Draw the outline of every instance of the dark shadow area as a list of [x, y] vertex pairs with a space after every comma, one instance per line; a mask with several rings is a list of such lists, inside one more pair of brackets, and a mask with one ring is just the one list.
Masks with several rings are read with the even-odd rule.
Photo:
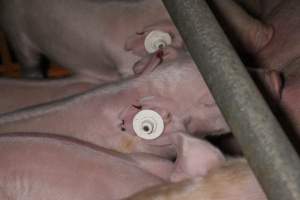
[[227, 135], [213, 136], [208, 136], [204, 139], [206, 139], [221, 150], [225, 155], [234, 156], [242, 156], [243, 154], [239, 144], [238, 143], [235, 138], [232, 134], [225, 134]]

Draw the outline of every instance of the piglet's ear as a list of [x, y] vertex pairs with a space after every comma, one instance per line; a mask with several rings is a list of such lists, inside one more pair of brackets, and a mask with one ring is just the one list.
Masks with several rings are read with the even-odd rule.
[[162, 62], [163, 56], [163, 52], [161, 51], [158, 52], [144, 57], [140, 60], [134, 64], [133, 68], [134, 74], [139, 75], [144, 74], [148, 74], [155, 70], [160, 63]]
[[130, 51], [134, 54], [141, 57], [146, 56], [148, 54], [144, 46], [144, 41], [147, 35], [147, 33], [143, 32], [139, 32], [141, 33], [136, 33], [136, 34], [131, 36], [127, 39], [125, 43], [125, 47], [124, 47], [126, 51]]
[[223, 154], [215, 147], [206, 141], [190, 136], [186, 133], [174, 133], [173, 138], [177, 151], [177, 159], [176, 159], [174, 172], [170, 178], [172, 182], [177, 182], [187, 178], [202, 177], [206, 176], [210, 170], [218, 167], [222, 165], [225, 161]]

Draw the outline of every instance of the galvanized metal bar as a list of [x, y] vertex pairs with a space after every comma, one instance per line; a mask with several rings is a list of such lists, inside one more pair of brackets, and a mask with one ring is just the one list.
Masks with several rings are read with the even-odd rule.
[[193, 58], [196, 63], [229, 125], [241, 145], [246, 156], [250, 164], [267, 195], [270, 200], [300, 200], [300, 162], [298, 156], [288, 140], [281, 127], [273, 115], [254, 84], [233, 48], [220, 27], [207, 4], [204, 0], [163, 0], [166, 7], [183, 37]]

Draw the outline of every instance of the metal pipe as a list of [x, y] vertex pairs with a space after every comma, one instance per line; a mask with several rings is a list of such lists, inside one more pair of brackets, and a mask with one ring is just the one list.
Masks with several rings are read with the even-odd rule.
[[255, 173], [263, 188], [270, 200], [300, 200], [300, 162], [298, 156], [288, 140], [281, 127], [271, 112], [246, 70], [215, 18], [207, 4], [204, 0], [163, 0], [166, 7], [183, 37], [191, 54], [213, 95], [232, 131], [241, 145], [250, 165]]

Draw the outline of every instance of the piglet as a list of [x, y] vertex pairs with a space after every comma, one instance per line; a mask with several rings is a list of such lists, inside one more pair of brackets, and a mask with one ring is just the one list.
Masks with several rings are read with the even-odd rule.
[[[229, 130], [229, 129], [222, 116], [201, 76], [191, 58], [186, 52], [177, 50], [171, 47], [163, 50], [163, 56], [155, 54], [144, 58], [133, 67], [144, 72], [138, 75], [134, 78], [125, 80], [112, 84], [99, 87], [85, 93], [61, 100], [50, 103], [21, 110], [21, 111], [3, 115], [0, 119], [0, 133], [17, 132], [45, 132], [66, 135], [74, 137], [97, 144], [106, 148], [113, 149], [122, 152], [151, 152], [163, 156], [169, 157], [174, 155], [174, 149], [171, 137], [172, 133], [177, 132], [199, 133], [199, 135], [223, 133]], [[140, 110], [148, 109], [156, 111], [161, 116], [165, 126], [163, 133], [159, 138], [150, 141], [146, 141], [138, 137], [132, 128], [132, 119]]]
[[[1, 199], [5, 200], [12, 199], [62, 199], [66, 200], [87, 199], [120, 200], [128, 197], [133, 194], [153, 186], [163, 185], [170, 181], [171, 177], [184, 174], [188, 175], [183, 179], [191, 178], [191, 175], [199, 177], [203, 177], [223, 163], [224, 159], [221, 153], [208, 143], [194, 138], [186, 138], [187, 135], [178, 135], [173, 139], [183, 145], [179, 148], [182, 150], [180, 158], [185, 157], [185, 159], [178, 161], [182, 164], [173, 163], [168, 160], [148, 154], [123, 154], [72, 138], [50, 134], [34, 133], [20, 134], [4, 134], [0, 136], [0, 156], [1, 160], [0, 169], [0, 183], [1, 187], [0, 194]], [[179, 168], [184, 171], [179, 172]], [[189, 169], [185, 167], [189, 165]]]
[[41, 75], [38, 70], [39, 62], [43, 54], [47, 56], [50, 60], [63, 66], [70, 68], [74, 74], [80, 77], [86, 77], [92, 82], [100, 83], [113, 81], [133, 74], [131, 68], [132, 64], [137, 61], [139, 57], [124, 50], [124, 46], [131, 41], [138, 34], [147, 34], [153, 30], [160, 30], [162, 23], [165, 31], [167, 28], [172, 36], [172, 41], [178, 45], [176, 33], [172, 30], [176, 30], [169, 17], [161, 1], [157, 0], [148, 1], [144, 0], [115, 0], [111, 1], [103, 0], [90, 1], [72, 0], [54, 0], [50, 1], [30, 0], [1, 0], [0, 5], [0, 23], [1, 29], [5, 32], [23, 67], [23, 74], [29, 77], [38, 77]]

